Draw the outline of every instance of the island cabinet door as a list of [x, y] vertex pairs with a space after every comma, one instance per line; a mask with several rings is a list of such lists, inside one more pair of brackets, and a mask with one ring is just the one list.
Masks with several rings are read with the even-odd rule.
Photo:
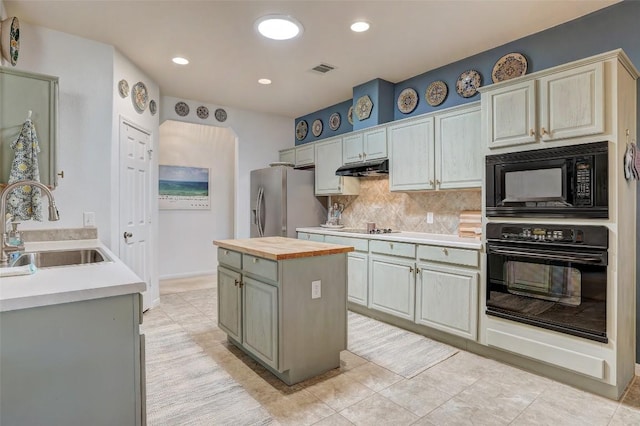
[[416, 323], [424, 325], [476, 341], [477, 333], [478, 299], [478, 275], [477, 271], [460, 268], [445, 267], [432, 264], [418, 263], [418, 277], [416, 293]]
[[368, 255], [364, 253], [354, 252], [348, 254], [348, 301], [365, 306], [367, 306], [367, 274], [368, 265], [367, 263]]
[[242, 309], [241, 300], [241, 274], [223, 267], [218, 267], [218, 326], [230, 336], [238, 342], [242, 342], [241, 309]]
[[243, 347], [269, 366], [278, 369], [278, 287], [244, 276], [243, 281]]
[[383, 256], [372, 256], [370, 257], [369, 304], [369, 308], [378, 310], [395, 316], [413, 321], [414, 317], [415, 291], [415, 262], [398, 258]]

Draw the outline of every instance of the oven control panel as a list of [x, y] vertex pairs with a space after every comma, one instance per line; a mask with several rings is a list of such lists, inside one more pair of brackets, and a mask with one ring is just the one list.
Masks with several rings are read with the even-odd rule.
[[501, 240], [518, 241], [533, 241], [556, 242], [578, 243], [582, 242], [582, 231], [577, 229], [567, 228], [549, 228], [536, 226], [524, 227], [512, 226], [514, 227], [504, 226], [500, 238]]

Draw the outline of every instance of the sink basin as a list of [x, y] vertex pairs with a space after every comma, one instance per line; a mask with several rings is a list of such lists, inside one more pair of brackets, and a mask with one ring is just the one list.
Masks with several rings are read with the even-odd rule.
[[21, 254], [10, 266], [23, 266], [33, 264], [39, 268], [45, 268], [67, 266], [88, 264], [106, 262], [112, 262], [112, 259], [103, 251], [98, 248], [92, 248], [88, 249], [78, 249], [32, 252]]

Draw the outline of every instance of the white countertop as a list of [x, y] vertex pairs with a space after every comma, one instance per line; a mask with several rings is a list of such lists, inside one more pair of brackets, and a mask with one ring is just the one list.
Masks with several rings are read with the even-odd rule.
[[118, 258], [98, 240], [72, 240], [68, 241], [54, 241], [25, 243], [25, 252], [68, 249], [100, 248], [114, 261], [98, 263], [38, 269], [34, 274], [0, 278], [0, 312], [37, 307], [141, 292], [146, 289], [146, 284]]
[[383, 234], [371, 234], [343, 231], [334, 229], [319, 227], [307, 227], [305, 228], [297, 228], [296, 231], [301, 232], [348, 237], [352, 237], [364, 239], [404, 242], [419, 244], [427, 244], [451, 247], [472, 249], [479, 250], [483, 247], [481, 239], [460, 237], [456, 235], [442, 234], [436, 234], [412, 232], [398, 232]]

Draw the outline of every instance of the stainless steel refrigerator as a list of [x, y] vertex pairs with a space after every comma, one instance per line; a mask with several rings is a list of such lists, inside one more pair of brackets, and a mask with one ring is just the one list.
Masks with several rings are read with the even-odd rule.
[[316, 197], [314, 185], [314, 170], [297, 170], [283, 165], [250, 171], [251, 187], [250, 193], [251, 201], [251, 220], [250, 237], [280, 236], [296, 238], [296, 228], [301, 227], [319, 226], [327, 221], [326, 197]]

